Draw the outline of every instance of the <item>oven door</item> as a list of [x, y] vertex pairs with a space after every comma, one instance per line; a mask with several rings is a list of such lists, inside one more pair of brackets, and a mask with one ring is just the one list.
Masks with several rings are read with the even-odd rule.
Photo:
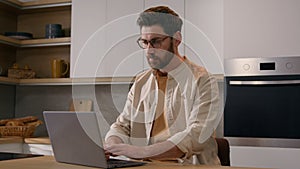
[[[224, 137], [232, 137], [232, 142], [241, 143], [247, 138], [245, 142], [248, 146], [252, 139], [252, 143], [264, 144], [260, 146], [300, 147], [300, 75], [292, 76], [261, 76], [239, 77], [225, 77], [226, 82], [225, 89], [224, 129]], [[272, 141], [271, 145], [268, 141]]]

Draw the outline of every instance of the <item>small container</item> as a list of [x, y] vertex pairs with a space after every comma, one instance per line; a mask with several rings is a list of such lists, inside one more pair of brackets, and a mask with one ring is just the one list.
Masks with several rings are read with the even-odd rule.
[[62, 37], [62, 25], [60, 24], [46, 24], [45, 31], [45, 37], [48, 38], [53, 38]]

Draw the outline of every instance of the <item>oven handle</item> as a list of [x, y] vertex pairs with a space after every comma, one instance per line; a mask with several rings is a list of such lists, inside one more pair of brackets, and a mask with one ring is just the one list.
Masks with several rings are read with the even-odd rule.
[[275, 81], [229, 81], [229, 84], [232, 85], [285, 85], [296, 84], [300, 84], [300, 80], [279, 80]]

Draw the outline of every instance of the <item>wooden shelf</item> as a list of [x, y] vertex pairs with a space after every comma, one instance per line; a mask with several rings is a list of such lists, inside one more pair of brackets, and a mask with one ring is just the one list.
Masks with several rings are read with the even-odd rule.
[[[107, 77], [87, 78], [46, 78], [26, 79], [14, 79], [6, 77], [0, 77], [0, 84], [24, 85], [30, 85], [34, 86], [43, 85], [89, 85], [110, 84], [131, 84], [134, 80], [135, 77]], [[223, 75], [219, 74], [218, 75], [214, 75], [216, 78], [218, 82], [223, 82]]]
[[50, 139], [47, 137], [36, 137], [34, 138], [24, 138], [24, 143], [29, 144], [49, 144], [50, 146], [51, 142]]
[[18, 79], [14, 79], [1, 76], [0, 77], [0, 84], [10, 84], [14, 85], [19, 83], [19, 80]]
[[45, 78], [25, 79], [14, 79], [6, 77], [0, 77], [0, 84], [22, 85], [30, 85], [34, 86], [41, 85], [68, 85], [89, 85], [108, 84], [129, 84], [133, 82], [134, 78], [135, 77], [117, 77], [113, 78], [111, 77], [91, 78]]
[[16, 0], [7, 0], [6, 3], [15, 7], [22, 10], [26, 9], [43, 8], [51, 7], [62, 6], [70, 6], [72, 1], [70, 0], [43, 0], [33, 1], [23, 2]]
[[44, 39], [33, 39], [25, 40], [21, 40], [20, 45], [22, 47], [31, 47], [48, 46], [53, 46], [70, 45], [71, 43], [71, 38], [69, 37], [64, 37], [60, 38]]
[[70, 45], [71, 43], [71, 38], [69, 37], [56, 38], [48, 39], [35, 39], [21, 40], [8, 37], [1, 35], [0, 36], [0, 43], [9, 45], [19, 47], [32, 47], [49, 46], [53, 46]]

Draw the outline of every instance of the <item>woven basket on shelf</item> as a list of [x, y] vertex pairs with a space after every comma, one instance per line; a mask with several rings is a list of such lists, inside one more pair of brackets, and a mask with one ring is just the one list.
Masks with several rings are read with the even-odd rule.
[[1, 137], [6, 136], [18, 136], [26, 138], [31, 137], [33, 136], [36, 126], [31, 126], [31, 125], [29, 126], [0, 126], [0, 135]]

